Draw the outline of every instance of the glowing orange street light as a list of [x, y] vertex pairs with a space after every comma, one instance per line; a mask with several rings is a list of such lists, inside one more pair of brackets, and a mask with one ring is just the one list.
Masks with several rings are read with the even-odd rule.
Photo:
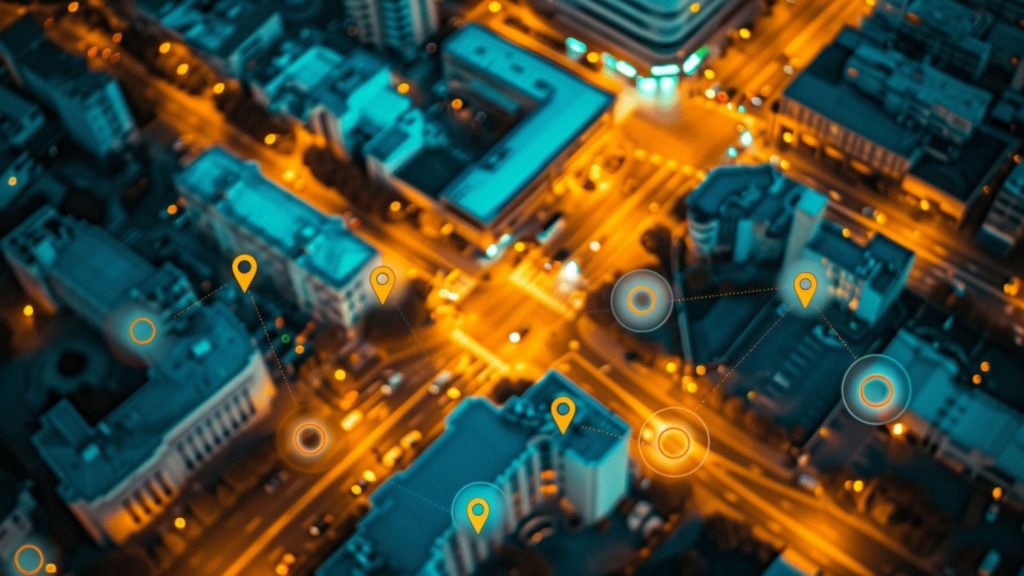
[[167, 54], [170, 50], [173, 45], [169, 42], [165, 41], [158, 46], [158, 50], [160, 54]]

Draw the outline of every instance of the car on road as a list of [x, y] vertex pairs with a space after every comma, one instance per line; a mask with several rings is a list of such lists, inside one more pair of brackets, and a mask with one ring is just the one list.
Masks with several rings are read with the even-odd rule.
[[410, 451], [418, 444], [422, 441], [423, 435], [419, 430], [414, 429], [404, 435], [398, 444], [406, 451]]
[[392, 396], [402, 385], [405, 379], [404, 374], [397, 371], [389, 370], [385, 372], [385, 380], [381, 385], [381, 392], [386, 396]]
[[273, 494], [289, 479], [290, 475], [287, 469], [283, 468], [277, 468], [264, 478], [263, 489], [266, 494]]
[[393, 446], [381, 456], [381, 463], [388, 468], [393, 468], [404, 455], [405, 451], [400, 445]]
[[307, 531], [311, 537], [318, 537], [324, 534], [329, 527], [334, 523], [334, 517], [330, 514], [324, 514], [318, 518], [312, 523], [309, 526]]
[[364, 414], [361, 410], [357, 409], [348, 413], [341, 421], [341, 426], [344, 431], [348, 432], [355, 428], [364, 418]]

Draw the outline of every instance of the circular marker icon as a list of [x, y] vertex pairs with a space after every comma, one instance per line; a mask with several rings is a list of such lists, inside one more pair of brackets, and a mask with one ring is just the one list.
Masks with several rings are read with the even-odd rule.
[[613, 287], [611, 298], [611, 310], [618, 323], [630, 331], [641, 333], [653, 331], [665, 323], [671, 314], [674, 302], [674, 296], [671, 286], [662, 276], [651, 270], [642, 269], [632, 271], [622, 276]]
[[495, 485], [487, 482], [474, 482], [463, 487], [454, 497], [451, 508], [451, 514], [456, 530], [469, 534], [488, 537], [500, 534], [505, 521], [507, 500], [503, 491]]
[[710, 450], [710, 434], [705, 423], [694, 411], [681, 407], [670, 407], [659, 410], [648, 417], [639, 430], [638, 443], [639, 453], [643, 462], [654, 471], [666, 477], [682, 477], [691, 474], [700, 468], [706, 460]]
[[38, 574], [43, 570], [45, 563], [45, 558], [41, 549], [37, 546], [30, 544], [25, 544], [17, 548], [12, 558], [15, 569], [22, 575], [31, 576]]
[[854, 362], [845, 373], [842, 384], [842, 397], [844, 405], [852, 416], [863, 423], [871, 425], [883, 425], [896, 419], [908, 408], [911, 398], [911, 381], [905, 369], [899, 362], [888, 356], [875, 354], [862, 357]]
[[157, 333], [156, 323], [151, 318], [143, 316], [132, 319], [128, 329], [129, 338], [137, 345], [147, 345], [153, 342]]

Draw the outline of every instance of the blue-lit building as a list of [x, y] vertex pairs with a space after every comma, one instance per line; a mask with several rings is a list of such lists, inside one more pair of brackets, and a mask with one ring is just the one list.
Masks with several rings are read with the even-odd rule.
[[[466, 398], [448, 418], [447, 430], [405, 470], [380, 487], [371, 497], [372, 507], [348, 542], [320, 567], [316, 576], [345, 576], [364, 574], [469, 575], [490, 554], [491, 539], [471, 536], [455, 529], [450, 511], [438, 507], [450, 504], [462, 487], [473, 482], [489, 482], [498, 486], [506, 497], [503, 527], [490, 535], [497, 540], [508, 534], [544, 500], [562, 495], [573, 503], [585, 524], [609, 515], [628, 487], [628, 449], [630, 430], [626, 423], [559, 373], [552, 370], [520, 397], [512, 398], [500, 409], [484, 398]], [[565, 435], [560, 434], [550, 415], [550, 402], [562, 395], [572, 397], [577, 407], [573, 422]], [[553, 493], [543, 488], [553, 483], [558, 488]]]
[[1020, 164], [1012, 171], [1000, 188], [977, 236], [979, 243], [995, 253], [1006, 256], [1024, 241], [1024, 164]]
[[368, 278], [371, 270], [381, 263], [379, 252], [351, 233], [339, 217], [325, 215], [267, 179], [261, 174], [257, 165], [242, 160], [219, 147], [213, 147], [203, 153], [175, 176], [176, 186], [188, 203], [189, 210], [194, 212], [200, 228], [221, 250], [228, 264], [239, 253], [251, 253], [260, 264], [256, 282], [268, 282], [289, 300], [318, 320], [332, 325], [352, 327], [361, 319], [374, 298]]
[[726, 257], [737, 263], [775, 260], [782, 256], [788, 239], [796, 205], [804, 194], [821, 195], [808, 188], [785, 177], [770, 165], [754, 166], [726, 166], [713, 169], [706, 178], [687, 198], [689, 219], [688, 238], [697, 254], [707, 258]]
[[41, 28], [27, 15], [0, 32], [0, 56], [18, 86], [33, 95], [57, 114], [71, 137], [88, 152], [103, 157], [122, 149], [134, 133], [135, 125], [122, 91], [116, 81], [106, 74], [89, 70], [84, 60], [66, 53], [46, 39]]
[[18, 481], [14, 476], [4, 471], [0, 473], [0, 558], [10, 560], [20, 546], [26, 543], [34, 528], [34, 517], [39, 505], [31, 492], [32, 481]]
[[261, 96], [271, 110], [287, 114], [305, 123], [315, 132], [322, 135], [338, 155], [351, 157], [359, 154], [363, 144], [395, 122], [399, 116], [411, 107], [411, 101], [391, 88], [391, 72], [384, 60], [370, 52], [362, 49], [343, 55], [324, 45], [315, 45], [291, 56], [271, 80], [258, 89]]
[[[243, 325], [221, 304], [192, 308], [185, 314], [178, 314], [197, 300], [182, 274], [170, 265], [155, 268], [102, 230], [44, 207], [3, 239], [2, 250], [23, 288], [42, 309], [66, 307], [103, 333], [112, 347], [143, 359], [148, 366], [147, 381], [111, 411], [89, 422], [71, 400], [63, 399], [44, 413], [31, 442], [59, 481], [57, 492], [96, 542], [123, 542], [168, 508], [201, 465], [223, 449], [247, 427], [268, 413], [275, 389], [257, 347]], [[141, 314], [153, 324], [153, 337], [146, 345], [131, 342], [132, 322]]]
[[779, 113], [774, 117], [772, 131], [780, 147], [804, 153], [826, 163], [837, 163], [865, 176], [891, 182], [909, 202], [941, 213], [956, 224], [964, 221], [989, 186], [1005, 172], [1005, 159], [1020, 143], [1010, 135], [988, 125], [987, 115], [994, 98], [988, 91], [966, 83], [929, 64], [912, 60], [898, 51], [878, 45], [866, 33], [847, 28], [791, 83], [780, 100]]
[[136, 5], [141, 14], [174, 34], [190, 47], [201, 52], [224, 73], [240, 78], [259, 57], [271, 51], [284, 34], [284, 25], [282, 17], [272, 3], [263, 1], [239, 2], [232, 0], [188, 0], [176, 2], [163, 2], [159, 0], [139, 0]]
[[[516, 235], [535, 218], [552, 178], [562, 172], [567, 160], [608, 123], [614, 96], [592, 86], [554, 64], [507, 41], [480, 26], [471, 24], [459, 30], [442, 45], [443, 68], [451, 98], [459, 100], [467, 115], [476, 105], [499, 107], [503, 116], [518, 118], [518, 122], [481, 158], [463, 165], [444, 148], [433, 148], [430, 136], [412, 136], [425, 146], [415, 154], [396, 146], [373, 147], [382, 157], [370, 157], [367, 162], [390, 166], [393, 176], [388, 182], [412, 202], [433, 211], [439, 204], [447, 213], [456, 234], [484, 249], [506, 234]], [[403, 132], [423, 129], [413, 118], [411, 124], [388, 136], [398, 143]], [[401, 164], [386, 154], [398, 148], [410, 159]], [[445, 167], [456, 173], [453, 180]]]
[[820, 264], [825, 270], [825, 278], [818, 278], [818, 290], [826, 289], [832, 300], [843, 304], [857, 317], [872, 325], [882, 318], [897, 299], [905, 286], [915, 259], [915, 254], [880, 233], [876, 233], [863, 247], [844, 234], [841, 225], [826, 219], [798, 256], [808, 262]]
[[567, 46], [570, 55], [581, 55], [588, 50], [602, 51], [606, 71], [634, 82], [642, 92], [650, 92], [644, 85], [659, 85], [659, 79], [672, 79], [668, 85], [674, 93], [679, 75], [693, 75], [703, 60], [720, 49], [735, 30], [752, 23], [765, 7], [763, 0], [704, 0], [697, 2], [690, 0], [531, 0], [531, 4], [541, 13], [546, 14], [554, 27], [575, 34]]
[[900, 422], [904, 423], [908, 433], [918, 438], [938, 456], [959, 470], [966, 470], [1007, 488], [1017, 499], [1024, 499], [1024, 415], [977, 388], [969, 387], [961, 376], [961, 366], [956, 356], [925, 337], [904, 328], [890, 343], [883, 353], [899, 361], [907, 370], [914, 388], [911, 402]]
[[46, 119], [40, 108], [17, 93], [0, 85], [0, 148], [5, 149], [23, 151], [29, 148], [44, 130]]

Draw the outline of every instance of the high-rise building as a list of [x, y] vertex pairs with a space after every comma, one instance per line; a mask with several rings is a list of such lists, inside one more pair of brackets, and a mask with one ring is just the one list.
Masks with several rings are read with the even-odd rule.
[[[481, 538], [474, 538], [454, 528], [451, 513], [444, 509], [467, 483], [483, 481], [496, 485], [505, 495], [503, 526], [491, 535], [497, 539], [513, 531], [518, 523], [545, 500], [565, 496], [575, 507], [586, 525], [608, 515], [628, 488], [628, 425], [558, 372], [551, 371], [519, 397], [512, 398], [500, 409], [484, 398], [468, 398], [448, 417], [447, 430], [405, 470], [380, 487], [371, 497], [372, 507], [348, 542], [319, 568], [317, 576], [344, 576], [359, 574], [469, 575], [488, 556], [489, 548]], [[559, 395], [572, 397], [577, 408], [570, 429], [562, 436], [551, 417], [550, 405]]]
[[325, 215], [264, 177], [254, 163], [246, 162], [218, 147], [212, 147], [175, 176], [176, 186], [196, 214], [200, 229], [213, 240], [229, 260], [239, 253], [253, 254], [259, 263], [258, 283], [262, 278], [273, 284], [280, 293], [316, 319], [337, 326], [355, 326], [375, 299], [368, 280], [370, 271], [381, 263], [379, 252], [348, 230], [340, 218]]
[[548, 14], [551, 22], [557, 28], [572, 32], [583, 41], [575, 38], [566, 45], [573, 52], [572, 42], [580, 43], [605, 54], [605, 65], [613, 72], [635, 81], [643, 92], [645, 83], [667, 77], [677, 79], [681, 74], [693, 75], [700, 63], [710, 52], [723, 46], [734, 31], [753, 22], [765, 7], [765, 2], [756, 0], [531, 0], [531, 4], [541, 13]]
[[[123, 542], [168, 507], [200, 466], [268, 412], [275, 390], [258, 349], [242, 324], [221, 304], [192, 308], [180, 315], [196, 298], [181, 273], [169, 265], [156, 269], [102, 230], [44, 207], [3, 239], [3, 252], [25, 290], [44, 308], [67, 307], [103, 333], [114, 346], [134, 353], [148, 364], [147, 381], [110, 412], [87, 419], [71, 400], [63, 399], [42, 415], [40, 428], [31, 441], [59, 481], [57, 492], [96, 542]], [[143, 314], [153, 328], [153, 338], [144, 343], [131, 342], [132, 323]]]
[[783, 253], [794, 217], [794, 210], [804, 194], [820, 195], [806, 187], [783, 176], [770, 165], [755, 166], [733, 166], [719, 167], [711, 171], [706, 178], [687, 198], [689, 218], [688, 236], [698, 254], [707, 257], [726, 255], [734, 262], [765, 261], [779, 258]]
[[88, 152], [103, 157], [123, 148], [134, 131], [135, 125], [122, 91], [116, 81], [106, 74], [89, 70], [84, 61], [61, 50], [46, 39], [41, 28], [29, 16], [25, 16], [0, 33], [0, 56], [17, 84], [25, 90], [30, 92], [59, 116], [71, 137]]
[[326, 46], [316, 45], [294, 55], [269, 82], [259, 89], [269, 109], [288, 114], [304, 122], [315, 132], [320, 133], [339, 155], [353, 156], [358, 155], [363, 144], [395, 122], [399, 116], [411, 107], [411, 101], [391, 88], [391, 72], [384, 60], [368, 51], [362, 49], [343, 55]]
[[402, 55], [410, 55], [438, 31], [439, 23], [439, 15], [440, 3], [435, 0], [344, 0], [345, 13], [359, 29], [359, 37], [363, 42], [384, 50], [389, 50]]

